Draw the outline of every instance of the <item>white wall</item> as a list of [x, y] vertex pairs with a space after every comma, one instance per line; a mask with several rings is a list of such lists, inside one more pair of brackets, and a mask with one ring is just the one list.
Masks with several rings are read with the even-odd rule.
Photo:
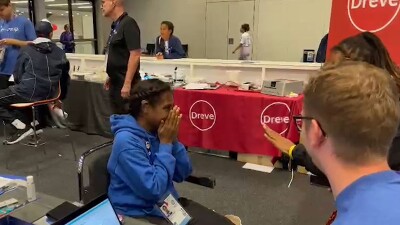
[[206, 0], [127, 0], [126, 3], [126, 10], [138, 23], [141, 29], [142, 48], [145, 48], [147, 43], [155, 43], [155, 39], [159, 34], [160, 23], [164, 20], [168, 20], [174, 23], [175, 27], [175, 33], [181, 40], [183, 44], [189, 44], [189, 57], [196, 58], [205, 58], [205, 29], [206, 7]]
[[313, 49], [317, 50], [321, 39], [329, 30], [330, 15], [332, 0], [260, 0], [260, 4], [258, 10], [258, 31], [255, 43], [255, 55], [257, 59], [276, 61], [298, 61], [302, 60], [303, 49]]
[[[260, 60], [283, 61], [300, 61], [302, 58], [303, 49], [313, 49], [317, 50], [321, 38], [327, 33], [329, 27], [331, 4], [333, 0], [255, 0], [255, 26], [253, 32], [254, 45], [253, 48], [253, 59]], [[206, 6], [207, 2], [229, 1], [230, 0], [130, 0], [125, 2], [127, 11], [132, 17], [136, 19], [141, 29], [142, 35], [142, 46], [144, 49], [147, 43], [155, 43], [154, 39], [159, 33], [159, 26], [161, 21], [165, 20], [169, 20], [173, 22], [176, 29], [175, 33], [181, 40], [185, 44], [189, 44], [189, 53], [191, 58], [205, 58], [206, 40]]]

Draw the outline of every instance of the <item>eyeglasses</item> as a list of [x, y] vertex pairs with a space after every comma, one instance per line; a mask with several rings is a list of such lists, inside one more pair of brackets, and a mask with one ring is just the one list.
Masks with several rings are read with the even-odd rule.
[[302, 127], [303, 120], [315, 120], [317, 123], [322, 132], [323, 135], [326, 136], [326, 133], [319, 122], [315, 118], [311, 117], [304, 116], [300, 115], [296, 116], [293, 116], [293, 118], [295, 121], [298, 131], [301, 132], [302, 128]]

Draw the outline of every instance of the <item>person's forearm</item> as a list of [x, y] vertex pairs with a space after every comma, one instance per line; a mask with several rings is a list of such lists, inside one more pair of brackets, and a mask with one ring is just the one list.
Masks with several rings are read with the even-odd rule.
[[318, 176], [325, 176], [323, 172], [313, 163], [312, 159], [307, 152], [305, 146], [301, 144], [297, 144], [295, 148], [292, 153], [292, 156], [294, 164], [301, 166], [303, 166], [307, 169], [306, 170]]
[[9, 39], [11, 40], [7, 40], [6, 43], [8, 45], [16, 46], [21, 47], [27, 46], [30, 42], [26, 41], [22, 41], [14, 39]]
[[128, 85], [132, 84], [133, 79], [136, 71], [138, 67], [140, 59], [140, 55], [135, 54], [131, 54], [130, 59], [129, 57], [127, 72], [125, 78], [124, 84]]
[[239, 46], [233, 51], [235, 52], [241, 48], [242, 46], [242, 44], [237, 45]]

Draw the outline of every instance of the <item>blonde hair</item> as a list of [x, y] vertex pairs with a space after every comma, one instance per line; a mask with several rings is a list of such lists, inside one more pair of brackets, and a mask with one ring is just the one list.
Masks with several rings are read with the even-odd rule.
[[398, 91], [395, 83], [387, 73], [386, 71], [366, 63], [360, 62], [344, 62], [333, 67], [323, 69], [315, 76], [310, 78], [309, 82], [304, 91], [304, 111], [308, 116], [313, 118], [318, 121], [326, 133], [327, 137], [333, 140], [337, 157], [349, 163], [362, 163], [379, 158], [386, 158], [389, 148], [396, 133], [400, 119], [400, 108]]

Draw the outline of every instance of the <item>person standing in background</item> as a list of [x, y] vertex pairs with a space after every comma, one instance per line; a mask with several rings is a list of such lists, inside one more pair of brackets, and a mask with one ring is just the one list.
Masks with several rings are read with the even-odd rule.
[[233, 51], [233, 54], [235, 54], [237, 50], [241, 49], [240, 50], [240, 53], [239, 60], [251, 60], [252, 44], [251, 35], [249, 34], [250, 28], [249, 24], [243, 24], [241, 27], [240, 31], [242, 34], [241, 38], [240, 43], [237, 48]]
[[125, 12], [123, 0], [102, 0], [102, 11], [104, 16], [113, 20], [109, 37], [107, 42], [106, 51], [106, 70], [108, 77], [104, 85], [105, 90], [108, 90], [110, 94], [111, 105], [113, 109], [113, 114], [125, 114], [127, 111], [127, 100], [130, 96], [130, 92], [134, 85], [141, 79], [139, 74], [141, 49], [140, 30], [137, 22]]
[[161, 24], [160, 31], [161, 35], [157, 37], [156, 42], [156, 57], [159, 59], [176, 59], [185, 58], [186, 54], [182, 46], [181, 42], [179, 38], [173, 35], [174, 31], [174, 26], [172, 22], [168, 21], [163, 21]]
[[63, 49], [65, 53], [75, 53], [75, 44], [73, 35], [68, 24], [67, 23], [64, 27], [64, 31], [61, 35], [60, 38], [60, 43], [64, 44], [63, 45]]
[[15, 15], [12, 4], [10, 0], [0, 0], [0, 20], [1, 18], [0, 27], [0, 89], [4, 89], [8, 87], [8, 81], [14, 70], [17, 60], [19, 53], [20, 47], [28, 45], [29, 42], [35, 40], [36, 36], [35, 29], [31, 21], [29, 21], [26, 17], [20, 16]]

